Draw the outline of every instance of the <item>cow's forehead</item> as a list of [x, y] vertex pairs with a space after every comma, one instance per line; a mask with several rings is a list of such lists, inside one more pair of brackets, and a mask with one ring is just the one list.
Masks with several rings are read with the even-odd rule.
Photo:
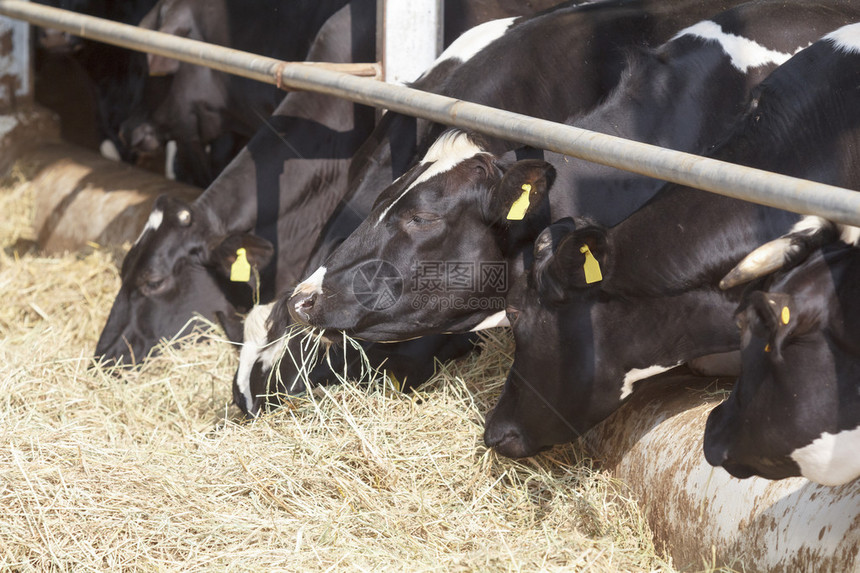
[[384, 220], [394, 206], [398, 204], [403, 198], [421, 184], [432, 178], [450, 171], [463, 162], [486, 151], [467, 133], [457, 130], [453, 130], [442, 134], [430, 148], [421, 162], [415, 169], [424, 168], [423, 172], [412, 182], [382, 210], [376, 222], [377, 225]]
[[149, 233], [157, 231], [162, 225], [164, 217], [164, 212], [161, 208], [155, 207], [151, 212], [145, 225], [135, 242], [134, 245], [137, 245], [143, 238], [143, 237]]

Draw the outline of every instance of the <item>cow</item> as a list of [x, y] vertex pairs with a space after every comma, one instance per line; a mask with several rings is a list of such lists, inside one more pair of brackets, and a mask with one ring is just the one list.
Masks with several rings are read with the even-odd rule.
[[[197, 200], [190, 203], [164, 198], [156, 201], [149, 223], [123, 262], [122, 283], [96, 347], [95, 357], [108, 363], [135, 363], [144, 359], [160, 340], [177, 337], [196, 315], [221, 321], [231, 340], [242, 341], [242, 316], [256, 300], [266, 303], [279, 291], [298, 282], [322, 228], [347, 189], [347, 177], [353, 155], [378, 161], [367, 152], [377, 147], [362, 145], [373, 128], [375, 111], [328, 96], [296, 91], [287, 95], [271, 119]], [[375, 0], [355, 0], [325, 24], [307, 56], [314, 61], [372, 61], [375, 47]], [[237, 248], [244, 248], [248, 263], [259, 269], [259, 284], [253, 275], [249, 282], [229, 282], [228, 273], [235, 262]], [[448, 59], [439, 74], [427, 80], [432, 83], [456, 66], [457, 59]], [[393, 168], [383, 160], [377, 163], [381, 177]]]
[[[147, 57], [148, 80], [138, 105], [122, 125], [121, 134], [124, 142], [135, 152], [144, 154], [156, 152], [170, 139], [176, 142], [176, 174], [180, 180], [205, 188], [243, 145], [265, 122], [284, 96], [277, 87], [205, 67], [193, 65], [150, 53]], [[303, 61], [319, 29], [329, 17], [346, 4], [347, 0], [292, 1], [266, 0], [160, 0], [140, 21], [139, 27], [289, 61]]]
[[[296, 321], [323, 328], [338, 329], [365, 340], [390, 341], [441, 332], [462, 332], [503, 323], [506, 279], [488, 280], [490, 271], [520, 273], [537, 233], [554, 220], [569, 216], [588, 216], [604, 225], [614, 225], [647, 201], [661, 186], [663, 182], [557, 154], [547, 154], [546, 161], [522, 160], [514, 163], [497, 153], [498, 145], [475, 134], [454, 130], [442, 135], [418, 165], [383, 192], [368, 218], [332, 253], [310, 279], [300, 284], [287, 306]], [[576, 126], [688, 152], [705, 152], [723, 139], [733, 119], [742, 111], [750, 90], [797, 50], [820, 37], [820, 30], [844, 24], [844, 16], [833, 16], [828, 4], [797, 2], [764, 2], [742, 5], [681, 31], [670, 41], [656, 50], [635, 52], [621, 82], [607, 100], [590, 113], [569, 122]], [[402, 280], [398, 301], [381, 310], [365, 304], [354, 293], [356, 278], [368, 267], [368, 261], [381, 261]], [[511, 209], [528, 187], [528, 208], [513, 217]], [[458, 282], [456, 272], [473, 275]], [[556, 191], [547, 197], [546, 188], [551, 184]]]
[[[166, 197], [157, 198], [148, 223], [122, 263], [122, 283], [96, 347], [96, 358], [109, 362], [135, 363], [143, 360], [161, 339], [169, 339], [181, 332], [195, 315], [222, 322], [231, 340], [242, 340], [242, 314], [252, 307], [257, 289], [264, 302], [274, 296], [276, 286], [295, 282], [298, 273], [291, 256], [302, 247], [294, 245], [325, 222], [324, 210], [336, 206], [339, 197], [319, 192], [321, 188], [343, 186], [349, 160], [373, 128], [374, 110], [331, 97], [294, 91], [286, 96], [274, 115], [204, 193], [192, 203]], [[375, 45], [375, 0], [354, 0], [326, 23], [309, 53], [312, 58], [334, 62], [364, 60], [372, 56]], [[239, 248], [245, 248], [245, 260], [259, 270], [260, 280], [252, 274], [245, 282], [228, 280]]]
[[[119, 138], [121, 123], [127, 118], [139, 98], [146, 74], [145, 55], [104, 43], [81, 38], [53, 29], [39, 28], [37, 33], [34, 94], [37, 102], [57, 112], [61, 118], [62, 137], [66, 140], [94, 150], [107, 150], [110, 158], [131, 159]], [[156, 0], [132, 0], [121, 2], [98, 0], [39, 0], [40, 4], [134, 25], [152, 8]]]
[[728, 399], [710, 411], [704, 437], [705, 458], [713, 465], [721, 466], [735, 477], [744, 478], [754, 475], [775, 479], [801, 475], [815, 482], [827, 485], [840, 485], [860, 477], [860, 352], [860, 313], [860, 249], [839, 242], [813, 250], [805, 262], [789, 271], [770, 278], [766, 287], [759, 287], [745, 295], [736, 315], [741, 332], [742, 371]]
[[[701, 3], [697, 1], [667, 2], [612, 0], [607, 2], [578, 5], [570, 3], [529, 19], [512, 19], [490, 23], [449, 47], [429, 74], [418, 80], [417, 87], [446, 95], [558, 121], [587, 110], [601, 101], [618, 82], [626, 61], [627, 48], [666, 40], [682, 28], [738, 2]], [[398, 175], [404, 173], [431, 144], [443, 128], [397, 114], [388, 113], [353, 162], [352, 185], [343, 203], [326, 225], [306, 268], [318, 268], [332, 250], [364, 220], [380, 192]], [[280, 362], [279, 376], [274, 376], [272, 357], [283, 354], [283, 335], [293, 322], [283, 295], [271, 309], [266, 337], [245, 340], [259, 350], [242, 354], [234, 385], [256, 407], [260, 396], [275, 393], [266, 386], [277, 377], [292, 389], [295, 375], [288, 359]], [[431, 88], [433, 76], [445, 76], [443, 84]], [[512, 143], [497, 141], [500, 149], [515, 147]], [[304, 383], [294, 385], [297, 392], [305, 389]], [[495, 73], [488, 76], [487, 69], [493, 69]]]
[[[816, 233], [823, 220], [668, 183], [651, 201], [619, 224], [609, 229], [580, 220], [564, 219], [543, 230], [534, 244], [534, 265], [517, 278], [508, 296], [506, 312], [516, 340], [515, 358], [497, 405], [487, 417], [484, 438], [486, 445], [509, 457], [526, 457], [554, 444], [572, 440], [609, 415], [633, 392], [636, 382], [702, 355], [739, 349], [740, 341], [734, 317], [742, 286], [719, 290], [720, 279], [743, 257], [760, 244], [789, 233]], [[860, 130], [856, 117], [860, 95], [856, 65], [857, 53], [845, 47], [859, 45], [860, 25], [840, 28], [792, 57], [757, 87], [731, 135], [709, 155], [717, 159], [855, 189], [860, 188], [860, 172], [856, 169]]]

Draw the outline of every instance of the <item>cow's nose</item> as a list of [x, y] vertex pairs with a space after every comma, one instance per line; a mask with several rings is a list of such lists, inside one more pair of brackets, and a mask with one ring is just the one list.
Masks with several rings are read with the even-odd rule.
[[725, 444], [719, 443], [714, 439], [709, 439], [709, 437], [706, 433], [706, 436], [703, 447], [703, 451], [706, 459], [709, 464], [715, 467], [722, 466], [728, 457], [728, 448]]
[[745, 479], [757, 474], [757, 473], [752, 467], [742, 463], [735, 462], [727, 458], [722, 462], [721, 466], [732, 476], [739, 479]]
[[518, 425], [510, 423], [507, 421], [496, 421], [491, 417], [488, 421], [485, 429], [484, 440], [486, 446], [494, 449], [501, 455], [512, 458], [520, 458], [527, 457], [535, 453], [534, 449], [528, 443], [527, 439]]
[[289, 307], [290, 313], [295, 320], [301, 323], [309, 324], [309, 316], [315, 306], [318, 295], [317, 291], [308, 293], [297, 293], [291, 297]]

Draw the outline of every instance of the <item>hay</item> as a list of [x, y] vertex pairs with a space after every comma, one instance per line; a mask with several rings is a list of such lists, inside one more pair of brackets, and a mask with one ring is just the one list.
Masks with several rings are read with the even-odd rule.
[[26, 181], [12, 180], [0, 193], [0, 243], [0, 453], [0, 570], [396, 570], [415, 571], [516, 570], [635, 571], [670, 570], [672, 566], [655, 554], [645, 522], [621, 485], [593, 468], [575, 446], [561, 447], [521, 463], [499, 458], [482, 444], [483, 418], [499, 393], [513, 348], [508, 334], [488, 335], [483, 353], [448, 366], [418, 393], [398, 394], [382, 381], [321, 389], [251, 423], [240, 423], [230, 400], [230, 382], [237, 363], [236, 353], [217, 331], [201, 326], [210, 337], [200, 343], [195, 335], [134, 370], [112, 371], [92, 365], [90, 357], [119, 283], [115, 254], [103, 248], [49, 259], [29, 250], [31, 208]]

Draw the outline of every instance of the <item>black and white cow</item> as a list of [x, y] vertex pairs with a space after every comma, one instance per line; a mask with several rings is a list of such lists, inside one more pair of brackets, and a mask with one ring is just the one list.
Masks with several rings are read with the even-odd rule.
[[[311, 93], [296, 92], [288, 94], [273, 116], [210, 187], [192, 204], [165, 197], [157, 200], [147, 225], [123, 262], [122, 284], [96, 348], [96, 358], [127, 363], [141, 361], [160, 340], [175, 337], [196, 314], [214, 320], [221, 318], [232, 340], [242, 339], [241, 313], [253, 305], [256, 280], [233, 282], [228, 279], [239, 248], [246, 248], [248, 263], [260, 269], [261, 297], [267, 301], [280, 288], [295, 282], [313, 245], [313, 234], [319, 230], [338, 201], [337, 189], [343, 188], [350, 159], [373, 128], [374, 110], [335, 98]], [[334, 62], [370, 60], [375, 50], [375, 0], [354, 0], [327, 22], [309, 53], [312, 58]]]
[[[147, 58], [149, 78], [139, 105], [122, 125], [122, 138], [134, 152], [146, 154], [158, 151], [169, 140], [176, 141], [176, 178], [205, 188], [242, 146], [265, 122], [284, 97], [277, 87], [209, 68], [150, 54]], [[347, 0], [160, 0], [140, 22], [139, 27], [289, 61], [303, 61], [320, 28], [330, 16], [347, 4]]]
[[[547, 154], [547, 162], [524, 160], [512, 164], [497, 154], [498, 145], [473, 134], [454, 131], [442, 135], [419, 164], [382, 193], [369, 217], [304, 283], [300, 284], [288, 305], [295, 320], [320, 327], [344, 330], [363, 339], [389, 341], [442, 332], [462, 332], [500, 323], [504, 316], [504, 280], [485, 280], [493, 269], [516, 274], [522, 270], [524, 244], [528, 253], [538, 232], [559, 217], [586, 215], [605, 225], [615, 225], [655, 194], [663, 182], [557, 154]], [[572, 121], [572, 125], [684, 151], [705, 152], [724, 137], [733, 119], [742, 111], [750, 90], [797, 50], [820, 38], [821, 31], [843, 25], [846, 17], [834, 15], [828, 4], [797, 2], [757, 2], [734, 8], [679, 32], [674, 39], [654, 51], [634, 54], [624, 78], [608, 100], [588, 115]], [[354, 295], [355, 278], [377, 259], [402, 279], [397, 302], [380, 311]], [[527, 206], [512, 221], [511, 208], [528, 187]], [[455, 273], [467, 273], [471, 281], [456, 281]], [[546, 198], [550, 184], [555, 191]], [[380, 289], [390, 285], [378, 280]]]
[[[222, 320], [232, 340], [242, 339], [241, 313], [249, 309], [254, 299], [249, 283], [230, 282], [227, 277], [239, 247], [245, 245], [249, 262], [260, 268], [260, 300], [267, 302], [280, 290], [294, 285], [303, 273], [321, 230], [347, 190], [347, 178], [354, 153], [361, 159], [370, 155], [361, 145], [373, 128], [374, 110], [331, 97], [307, 92], [288, 93], [274, 115], [193, 205], [161, 198], [152, 212], [151, 221], [123, 262], [122, 284], [96, 348], [96, 358], [127, 363], [141, 361], [160, 340], [171, 339], [182, 331], [195, 315]], [[375, 51], [375, 0], [354, 0], [325, 24], [308, 54], [311, 60], [337, 62], [372, 61]], [[370, 157], [382, 177], [391, 177], [392, 162]], [[442, 71], [448, 72], [458, 61], [450, 58]], [[396, 154], [403, 147], [398, 139], [393, 145]]]
[[[484, 442], [506, 456], [525, 457], [554, 444], [571, 440], [610, 414], [631, 394], [637, 381], [702, 355], [737, 349], [740, 341], [734, 319], [740, 289], [719, 290], [720, 280], [742, 257], [761, 244], [790, 232], [816, 233], [822, 220], [669, 184], [646, 205], [611, 230], [569, 219], [552, 225], [539, 236], [534, 247], [534, 267], [518, 279], [508, 298], [508, 314], [516, 341], [515, 358], [499, 402], [488, 417]], [[860, 143], [856, 57], [850, 48], [860, 29], [852, 26], [840, 29], [804, 50], [780, 67], [758, 87], [732, 135], [711, 155], [715, 158], [860, 190], [857, 150]]]
[[[602, 100], [617, 82], [626, 62], [627, 50], [632, 46], [662, 42], [682, 28], [738, 2], [673, 2], [613, 0], [579, 6], [565, 5], [547, 14], [528, 19], [510, 19], [488, 23], [451, 45], [428, 76], [445, 76], [441, 84], [420, 79], [417, 87], [446, 95], [558, 121], [589, 109]], [[348, 197], [326, 226], [307, 269], [313, 269], [365, 219], [381, 190], [388, 186], [394, 177], [405, 172], [433, 141], [442, 128], [396, 114], [386, 114], [381, 124], [353, 163], [352, 184]], [[273, 357], [282, 354], [282, 336], [291, 323], [286, 297], [281, 297], [268, 318], [260, 323], [269, 325], [266, 337], [258, 336], [262, 330], [246, 331], [246, 345], [234, 383], [243, 395], [258, 396], [271, 393], [267, 386], [272, 376]], [[288, 359], [279, 363], [289, 371], [279, 373], [288, 390], [293, 387], [294, 374]], [[514, 144], [498, 141], [499, 152], [512, 148]], [[304, 384], [297, 384], [295, 390], [304, 390]], [[458, 65], [449, 71], [455, 61]]]
[[839, 243], [818, 249], [801, 265], [771, 280], [766, 288], [747, 293], [737, 315], [741, 330], [742, 372], [729, 398], [710, 413], [704, 439], [705, 456], [711, 464], [723, 467], [733, 475], [742, 478], [757, 475], [772, 479], [801, 475], [813, 481], [827, 485], [839, 485], [860, 477], [860, 302], [860, 250]]
[[[112, 159], [130, 158], [119, 139], [120, 127], [138, 101], [146, 75], [145, 55], [103, 43], [77, 37], [64, 32], [47, 28], [39, 28], [37, 33], [34, 94], [37, 102], [53, 110], [61, 117], [61, 135], [66, 140], [94, 150], [101, 150]], [[152, 8], [156, 0], [131, 0], [120, 2], [105, 0], [37, 0], [41, 4], [128, 24], [136, 24]]]

